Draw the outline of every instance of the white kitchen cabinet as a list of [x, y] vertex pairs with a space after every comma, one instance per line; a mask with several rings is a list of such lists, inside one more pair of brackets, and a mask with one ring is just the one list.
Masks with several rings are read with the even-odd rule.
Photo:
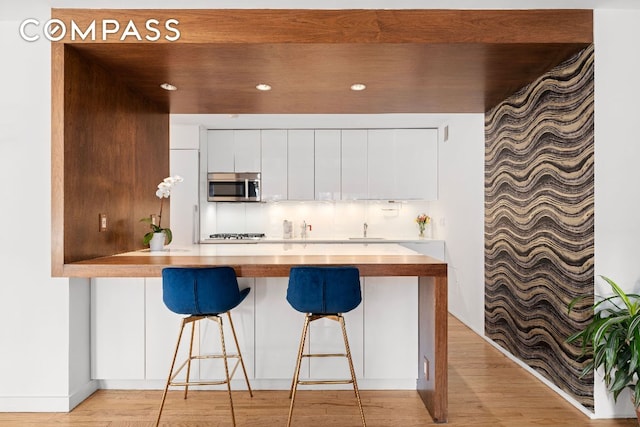
[[288, 150], [287, 157], [288, 179], [288, 200], [314, 200], [314, 130], [288, 130]]
[[341, 134], [340, 130], [335, 129], [333, 130], [315, 130], [315, 145], [314, 149], [315, 153], [315, 200], [341, 200]]
[[[104, 388], [162, 387], [167, 376], [183, 316], [171, 312], [162, 302], [162, 278], [93, 278], [92, 282], [91, 321], [92, 358], [92, 379], [103, 380]], [[417, 277], [367, 277], [361, 278], [363, 301], [357, 308], [344, 315], [356, 374], [364, 387], [410, 388], [415, 387], [417, 346]], [[251, 294], [231, 312], [249, 376], [256, 389], [287, 389], [293, 376], [300, 337], [305, 315], [293, 309], [286, 300], [288, 277], [278, 278], [238, 278], [240, 288], [251, 287]], [[312, 323], [305, 351], [340, 353], [344, 351], [340, 328], [337, 322], [324, 319]], [[349, 378], [348, 364], [344, 358], [305, 358], [300, 377], [322, 379]], [[210, 322], [197, 326], [195, 348], [203, 352], [219, 351], [217, 324]], [[207, 361], [192, 363], [192, 378], [218, 378], [221, 374], [221, 363]], [[181, 362], [187, 356], [190, 327], [185, 331], [178, 358]], [[224, 315], [226, 345], [230, 352], [236, 351], [230, 329]], [[244, 388], [242, 373], [238, 371], [235, 375], [233, 389]]]
[[391, 129], [377, 129], [368, 131], [367, 157], [368, 199], [395, 199], [397, 165], [399, 160], [396, 157], [395, 130]]
[[364, 375], [365, 379], [396, 380], [406, 379], [414, 385], [418, 375], [416, 368], [418, 351], [418, 279], [414, 277], [365, 277], [364, 282], [364, 347]]
[[234, 158], [235, 154], [234, 145], [234, 130], [209, 130], [207, 136], [207, 172], [234, 172]]
[[437, 129], [373, 129], [368, 131], [368, 193], [369, 199], [428, 200], [436, 200], [438, 183], [437, 158]]
[[208, 172], [260, 172], [261, 161], [260, 152], [261, 147], [259, 130], [208, 130], [207, 168]]
[[341, 196], [342, 200], [351, 200], [366, 199], [368, 196], [367, 171], [367, 130], [342, 130], [341, 153]]
[[101, 380], [140, 380], [145, 378], [145, 278], [91, 278], [91, 378]]
[[261, 130], [261, 168], [262, 172], [261, 181], [262, 187], [261, 189], [263, 201], [275, 201], [287, 199], [287, 130]]
[[[326, 319], [322, 319], [312, 322], [308, 339], [311, 353], [344, 353], [345, 349], [340, 326], [338, 322]], [[364, 305], [362, 302], [358, 307], [344, 315], [345, 322], [356, 378], [362, 378], [364, 373]], [[309, 375], [311, 379], [350, 379], [350, 374], [347, 358], [338, 357], [324, 358], [310, 358]], [[347, 388], [351, 388], [350, 384]]]
[[[293, 377], [305, 314], [294, 310], [286, 300], [288, 278], [256, 278], [255, 331], [256, 352], [255, 357], [255, 378], [266, 380], [285, 380], [290, 381]], [[345, 353], [341, 329], [338, 322], [325, 319], [312, 322], [306, 345], [305, 352], [309, 351], [323, 353]], [[303, 358], [300, 374], [301, 378], [325, 379], [334, 378], [351, 378], [346, 358]], [[363, 367], [363, 328], [364, 309], [362, 304], [357, 308], [346, 314], [345, 319], [354, 368], [358, 377], [362, 377]]]
[[[241, 304], [231, 310], [231, 314], [239, 344], [249, 379], [254, 378], [254, 314], [256, 289], [254, 278], [238, 278], [239, 289], [251, 288], [250, 293]], [[210, 353], [221, 353], [221, 346], [218, 325], [215, 321], [199, 322], [199, 340], [200, 350], [203, 354]], [[222, 378], [224, 374], [223, 365], [218, 361], [200, 361], [200, 379]], [[235, 354], [237, 351], [226, 313], [221, 316], [223, 322], [226, 352]], [[233, 381], [241, 387], [246, 387], [241, 367], [239, 364]], [[235, 363], [234, 359], [229, 363]], [[226, 388], [225, 385], [218, 388]]]
[[[165, 306], [162, 297], [162, 278], [145, 278], [145, 291], [146, 295], [144, 309], [146, 332], [144, 338], [145, 350], [145, 379], [166, 381], [178, 336], [183, 316], [172, 312]], [[183, 343], [178, 355], [179, 364], [188, 357], [188, 345], [184, 339], [190, 334], [183, 334]], [[193, 378], [199, 377], [198, 363], [193, 363], [191, 373]], [[186, 375], [182, 374], [177, 378], [184, 379]]]
[[436, 200], [438, 196], [438, 164], [437, 129], [396, 129], [395, 134], [395, 156], [396, 160], [395, 171], [396, 180], [394, 193], [396, 198], [403, 200], [415, 199], [422, 200]]
[[199, 179], [199, 155], [198, 150], [184, 149], [172, 150], [170, 152], [170, 176], [180, 175], [183, 179], [183, 182], [179, 183], [172, 189], [170, 207], [170, 226], [173, 236], [172, 246], [189, 245], [198, 241], [199, 237], [198, 227], [199, 225], [199, 206], [198, 201], [199, 189], [198, 185]]
[[234, 133], [234, 150], [235, 154], [234, 159], [234, 171], [239, 173], [252, 172], [261, 172], [261, 134], [260, 130], [236, 130]]
[[[290, 306], [286, 299], [286, 294], [288, 283], [288, 278], [256, 278], [255, 313], [255, 378], [260, 379], [286, 379], [290, 382], [293, 377], [301, 333], [304, 321], [304, 314], [296, 311]], [[309, 378], [309, 360], [304, 358], [300, 373], [301, 378]]]

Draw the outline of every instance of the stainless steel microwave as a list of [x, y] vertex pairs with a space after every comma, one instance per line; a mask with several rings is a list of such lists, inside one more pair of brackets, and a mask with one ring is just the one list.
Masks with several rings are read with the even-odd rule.
[[260, 173], [207, 173], [208, 196], [206, 200], [214, 202], [260, 202]]

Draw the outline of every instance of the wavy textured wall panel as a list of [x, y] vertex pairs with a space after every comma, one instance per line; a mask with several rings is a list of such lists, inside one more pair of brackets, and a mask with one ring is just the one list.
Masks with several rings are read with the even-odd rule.
[[593, 45], [557, 67], [485, 114], [485, 333], [490, 338], [571, 395], [587, 408], [593, 408], [593, 376], [577, 379], [585, 362], [577, 362], [578, 348], [565, 344], [564, 339], [588, 321], [588, 300], [575, 314], [567, 315], [567, 304], [577, 295], [594, 295], [594, 148], [593, 144], [594, 126]]

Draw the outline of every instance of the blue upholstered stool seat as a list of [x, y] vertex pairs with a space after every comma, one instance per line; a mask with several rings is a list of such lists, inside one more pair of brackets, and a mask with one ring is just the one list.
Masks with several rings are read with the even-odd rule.
[[[294, 309], [306, 314], [290, 394], [291, 401], [288, 419], [287, 427], [291, 425], [293, 409], [298, 385], [325, 384], [353, 384], [355, 394], [363, 426], [366, 424], [346, 332], [346, 328], [343, 314], [356, 308], [362, 301], [359, 272], [356, 267], [321, 267], [304, 266], [290, 268], [289, 281], [287, 292], [287, 300]], [[337, 321], [341, 327], [345, 349], [345, 353], [304, 353], [305, 342], [311, 322], [322, 318]], [[300, 370], [302, 357], [345, 357], [348, 362], [351, 378], [342, 380], [300, 380]]]
[[162, 270], [163, 286], [163, 300], [168, 309], [178, 314], [191, 315], [214, 315], [227, 312], [239, 305], [250, 292], [250, 288], [240, 290], [235, 272], [231, 267], [214, 267], [212, 268], [166, 268]]
[[358, 268], [352, 267], [306, 267], [291, 267], [289, 278], [289, 285], [287, 291], [287, 300], [295, 310], [305, 313], [323, 314], [334, 313], [346, 313], [357, 307], [362, 302]]
[[[184, 398], [186, 399], [189, 385], [219, 385], [226, 384], [230, 403], [232, 423], [235, 427], [235, 417], [231, 392], [230, 382], [237, 367], [241, 365], [245, 378], [248, 390], [252, 397], [252, 392], [236, 335], [230, 311], [241, 303], [250, 292], [250, 288], [240, 290], [238, 284], [235, 272], [231, 267], [211, 267], [207, 268], [165, 268], [162, 272], [163, 300], [168, 309], [179, 314], [187, 315], [183, 320], [156, 422], [156, 427], [159, 424], [168, 390], [170, 386], [185, 386]], [[207, 319], [214, 321], [218, 324], [221, 346], [221, 354], [193, 354], [193, 343], [196, 322]], [[191, 360], [223, 359], [224, 363], [225, 375], [224, 379], [190, 381]], [[174, 368], [184, 329], [190, 322], [192, 326], [190, 337], [189, 354], [187, 360], [176, 369]], [[223, 321], [220, 315], [226, 313], [236, 346], [237, 354], [230, 354], [226, 351], [223, 328]], [[186, 379], [182, 381], [176, 381], [176, 377], [186, 366]], [[237, 359], [230, 373], [227, 359]]]

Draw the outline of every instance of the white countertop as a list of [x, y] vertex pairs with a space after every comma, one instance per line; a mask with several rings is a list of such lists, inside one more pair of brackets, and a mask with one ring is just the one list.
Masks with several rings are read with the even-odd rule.
[[408, 243], [420, 243], [439, 242], [442, 240], [427, 238], [408, 238], [369, 237], [365, 238], [361, 237], [314, 237], [286, 239], [274, 237], [266, 237], [261, 239], [251, 240], [240, 240], [228, 239], [224, 240], [218, 239], [203, 239], [200, 244], [233, 244], [242, 243], [246, 244], [257, 243], [304, 243], [313, 244], [324, 243], [328, 244], [335, 243], [339, 243], [360, 244], [364, 243], [371, 244]]
[[417, 253], [398, 244], [386, 243], [314, 243], [310, 244], [302, 243], [291, 243], [287, 241], [287, 243], [240, 243], [230, 244], [226, 243], [214, 244], [204, 244], [188, 246], [177, 246], [169, 245], [161, 252], [150, 252], [148, 249], [120, 254], [120, 256], [221, 256], [272, 256], [295, 255], [413, 255]]

